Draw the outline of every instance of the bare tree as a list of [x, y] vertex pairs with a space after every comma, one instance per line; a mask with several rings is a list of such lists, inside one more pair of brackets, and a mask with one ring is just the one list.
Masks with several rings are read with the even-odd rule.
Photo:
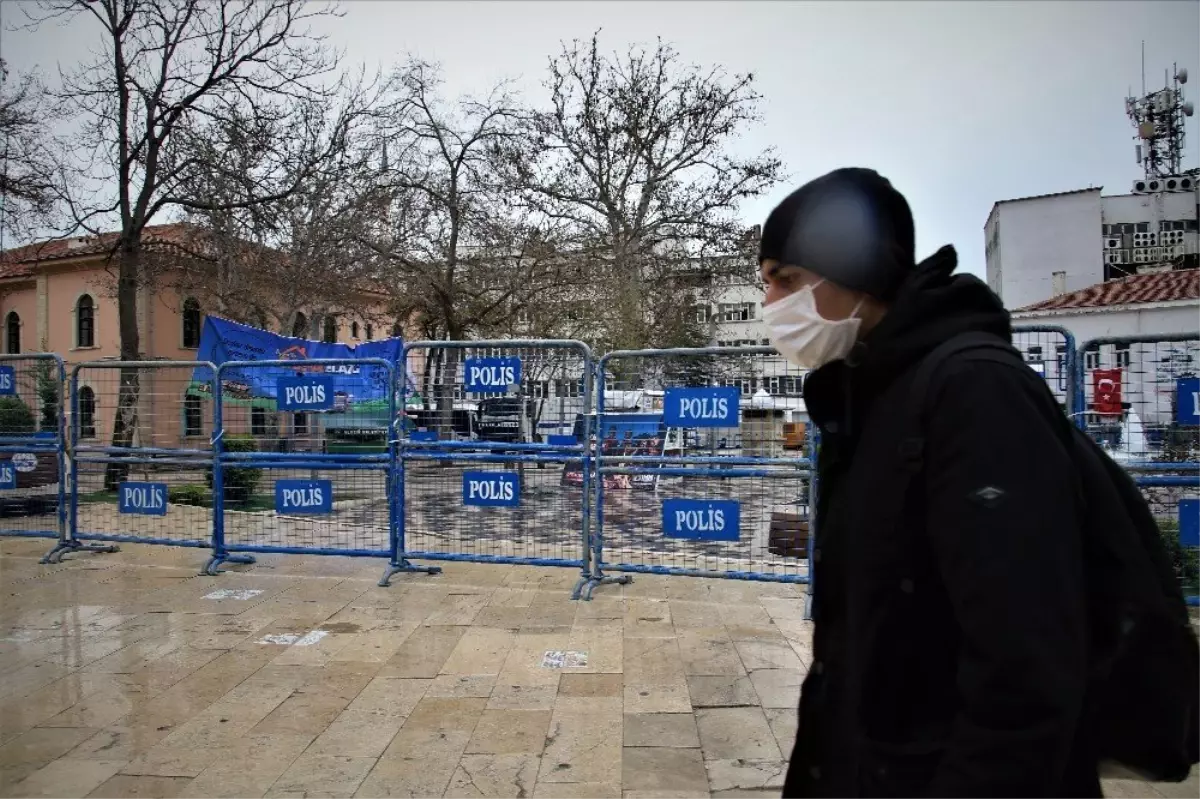
[[32, 230], [47, 223], [52, 210], [55, 181], [55, 163], [49, 155], [51, 140], [46, 130], [58, 117], [56, 107], [48, 101], [44, 85], [32, 74], [17, 76], [11, 74], [4, 61], [0, 59], [0, 178], [0, 251], [10, 239], [19, 241], [29, 236]]
[[[188, 276], [202, 282], [222, 315], [292, 333], [292, 323], [302, 309], [312, 317], [304, 335], [313, 334], [322, 317], [350, 312], [376, 324], [384, 320], [361, 301], [373, 288], [384, 298], [372, 253], [363, 248], [362, 237], [382, 211], [385, 198], [380, 182], [382, 164], [370, 120], [379, 96], [377, 81], [366, 85], [359, 81], [328, 103], [313, 103], [303, 116], [292, 115], [254, 138], [246, 138], [244, 125], [207, 126], [188, 137], [187, 148], [197, 163], [197, 188], [210, 198], [210, 207], [189, 212], [188, 218], [206, 231], [216, 273]], [[260, 182], [252, 177], [264, 172], [273, 173], [276, 181], [295, 188], [284, 197], [251, 203]], [[290, 142], [291, 158], [278, 162], [278, 142]]]
[[[324, 92], [318, 83], [337, 67], [337, 57], [307, 25], [338, 12], [328, 7], [313, 9], [300, 0], [43, 0], [40, 12], [31, 13], [31, 28], [53, 20], [89, 19], [99, 30], [101, 52], [90, 62], [62, 75], [57, 96], [80, 114], [83, 125], [80, 141], [86, 143], [75, 166], [77, 176], [92, 190], [62, 197], [76, 227], [95, 232], [116, 213], [120, 230], [111, 258], [115, 262], [121, 359], [136, 360], [141, 354], [136, 308], [137, 291], [143, 280], [142, 241], [147, 225], [170, 209], [214, 209], [214, 203], [191, 192], [196, 163], [175, 145], [176, 133], [205, 119], [259, 126]], [[113, 429], [113, 446], [129, 446], [137, 423], [138, 371], [124, 369]], [[248, 204], [288, 195], [295, 187], [268, 183]], [[118, 468], [105, 475], [110, 487], [123, 476]]]
[[[528, 305], [563, 283], [569, 266], [560, 255], [565, 244], [564, 226], [556, 220], [524, 214], [512, 204], [514, 193], [498, 166], [509, 151], [519, 149], [517, 140], [521, 133], [516, 103], [501, 84], [484, 100], [463, 99], [450, 105], [438, 95], [440, 82], [436, 66], [417, 60], [409, 60], [393, 75], [393, 100], [388, 104], [383, 129], [392, 159], [384, 179], [389, 195], [388, 208], [368, 242], [387, 270], [395, 298], [393, 309], [397, 318], [416, 320], [428, 337], [455, 340], [500, 334]], [[440, 375], [455, 376], [458, 361], [450, 351], [443, 360], [425, 365], [438, 409], [448, 416], [453, 399]]]
[[745, 158], [728, 151], [735, 139], [758, 118], [753, 77], [682, 64], [674, 49], [660, 40], [651, 51], [638, 47], [611, 57], [600, 51], [598, 33], [587, 42], [573, 41], [550, 61], [549, 106], [527, 115], [526, 152], [507, 161], [514, 180], [522, 186], [524, 203], [541, 214], [581, 228], [595, 277], [605, 289], [601, 338], [612, 347], [637, 347], [681, 337], [693, 312], [688, 297], [709, 290], [727, 276], [746, 276], [752, 265], [740, 244], [744, 230], [736, 215], [740, 202], [762, 194], [783, 178], [782, 163], [771, 150]]

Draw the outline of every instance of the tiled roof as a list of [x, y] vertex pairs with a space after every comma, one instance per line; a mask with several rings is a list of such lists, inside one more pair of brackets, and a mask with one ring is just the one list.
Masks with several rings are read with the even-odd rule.
[[1093, 308], [1149, 303], [1200, 299], [1200, 269], [1188, 269], [1132, 276], [1094, 285], [1082, 290], [1057, 296], [1041, 302], [1019, 309], [1019, 311], [1039, 311]]
[[[88, 236], [48, 240], [0, 252], [0, 279], [28, 277], [33, 275], [38, 265], [54, 260], [108, 254], [116, 243], [119, 233], [108, 233], [98, 236]], [[163, 248], [189, 250], [195, 245], [198, 231], [194, 226], [184, 223], [147, 226], [143, 235], [143, 243], [154, 250]]]

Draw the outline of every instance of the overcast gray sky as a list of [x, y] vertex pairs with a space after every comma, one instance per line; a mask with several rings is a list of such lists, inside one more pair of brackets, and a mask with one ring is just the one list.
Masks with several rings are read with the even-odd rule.
[[[1125, 193], [1140, 171], [1134, 160], [1133, 129], [1124, 114], [1123, 97], [1141, 84], [1141, 41], [1145, 39], [1147, 87], [1160, 88], [1173, 61], [1192, 72], [1185, 94], [1200, 107], [1200, 2], [883, 2], [484, 2], [417, 2], [352, 0], [343, 4], [346, 16], [328, 30], [351, 62], [388, 66], [408, 52], [443, 63], [447, 94], [482, 92], [501, 78], [514, 79], [530, 98], [538, 97], [547, 59], [561, 40], [586, 37], [602, 26], [602, 46], [613, 50], [660, 36], [672, 42], [685, 60], [757, 75], [764, 119], [736, 145], [748, 151], [774, 144], [793, 178], [769, 197], [744, 206], [746, 223], [760, 223], [775, 202], [799, 183], [842, 165], [875, 167], [907, 195], [916, 217], [919, 256], [947, 242], [957, 245], [965, 269], [983, 273], [983, 225], [995, 200], [1103, 185], [1108, 193]], [[71, 63], [95, 35], [83, 24], [67, 29], [48, 27], [36, 34], [0, 32], [0, 54], [17, 70]], [[1200, 167], [1200, 117], [1190, 119], [1185, 167]], [[21, 17], [13, 1], [3, 0], [6, 24]]]

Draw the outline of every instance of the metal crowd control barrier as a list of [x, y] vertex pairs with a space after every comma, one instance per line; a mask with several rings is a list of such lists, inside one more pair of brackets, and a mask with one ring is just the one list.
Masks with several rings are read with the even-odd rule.
[[395, 535], [396, 504], [390, 484], [395, 462], [392, 421], [395, 407], [394, 367], [383, 359], [315, 359], [227, 362], [218, 367], [216, 381], [213, 488], [215, 516], [212, 557], [204, 573], [220, 574], [220, 565], [256, 553], [322, 555], [387, 558], [389, 562], [379, 585], [387, 585], [394, 572], [418, 570], [398, 558]]
[[1200, 332], [1193, 333], [1101, 338], [1087, 341], [1079, 348], [1076, 391], [1081, 401], [1076, 411], [1086, 430], [1133, 476], [1145, 495], [1165, 537], [1190, 604], [1200, 604], [1200, 447]]
[[[212, 526], [211, 496], [204, 485], [212, 460], [204, 407], [211, 402], [214, 365], [207, 362], [152, 361], [104, 361], [79, 364], [72, 370], [70, 441], [71, 454], [70, 538], [68, 551], [117, 551], [116, 542], [202, 548], [208, 548]], [[105, 542], [111, 546], [83, 546], [84, 541]]]
[[807, 583], [813, 538], [808, 510], [813, 460], [804, 453], [807, 414], [802, 396], [803, 371], [793, 368], [770, 347], [619, 351], [607, 354], [598, 361], [597, 437], [595, 478], [596, 532], [593, 538], [593, 569], [584, 598], [601, 584], [629, 582], [629, 574], [610, 578], [605, 572], [672, 574], [797, 583]]
[[42, 563], [53, 562], [67, 545], [64, 440], [62, 412], [66, 374], [62, 360], [55, 354], [0, 355], [0, 536], [9, 536], [58, 539], [57, 545], [42, 559]]
[[1028, 325], [1013, 327], [1013, 344], [1020, 351], [1031, 368], [1041, 374], [1067, 414], [1073, 414], [1077, 405], [1076, 360], [1077, 354], [1075, 337], [1063, 327]]
[[399, 431], [400, 553], [421, 559], [555, 566], [581, 569], [581, 578], [573, 596], [577, 598], [589, 578], [588, 563], [592, 354], [585, 343], [568, 340], [505, 340], [461, 342], [439, 341], [413, 342], [405, 346], [405, 360], [419, 382], [404, 408]]

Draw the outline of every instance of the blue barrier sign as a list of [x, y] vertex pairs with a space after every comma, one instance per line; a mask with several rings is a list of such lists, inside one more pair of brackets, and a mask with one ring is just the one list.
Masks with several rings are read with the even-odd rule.
[[470, 506], [495, 507], [515, 507], [520, 505], [520, 491], [518, 475], [504, 472], [466, 472], [463, 476], [462, 490], [463, 504]]
[[703, 387], [699, 388], [669, 388], [665, 390], [664, 405], [664, 422], [668, 427], [696, 428], [700, 427], [733, 428], [738, 426], [738, 421], [740, 390], [736, 387]]
[[1194, 426], [1200, 425], [1200, 377], [1189, 377], [1177, 379], [1176, 410], [1176, 420], [1178, 424]]
[[484, 394], [506, 393], [512, 388], [520, 385], [522, 374], [521, 358], [517, 357], [501, 357], [497, 358], [467, 358], [464, 363], [465, 390], [469, 393]]
[[547, 444], [554, 446], [576, 446], [578, 442], [577, 438], [572, 435], [549, 435], [547, 439]]
[[332, 377], [323, 375], [304, 375], [292, 377], [280, 377], [277, 381], [277, 392], [276, 399], [278, 411], [318, 411], [331, 409], [334, 405], [334, 382]]
[[165, 516], [167, 511], [168, 487], [166, 483], [132, 482], [124, 482], [119, 485], [118, 496], [118, 512], [122, 514], [129, 514], [159, 516]]
[[0, 366], [0, 396], [7, 395], [14, 395], [16, 392], [16, 386], [15, 371], [14, 367], [8, 366]]
[[333, 494], [331, 480], [278, 480], [275, 484], [275, 509], [278, 514], [301, 515], [309, 515], [328, 514], [332, 512]]
[[16, 470], [13, 464], [9, 459], [5, 461], [0, 461], [0, 490], [16, 489]]
[[434, 442], [438, 440], [438, 434], [436, 430], [418, 430], [411, 433], [409, 437], [410, 441], [417, 442]]
[[1180, 544], [1185, 547], [1200, 547], [1200, 499], [1185, 499], [1178, 502], [1179, 521], [1179, 534]]
[[722, 541], [738, 541], [740, 536], [740, 503], [736, 501], [672, 499], [664, 501], [662, 506], [663, 532], [666, 537], [699, 540]]

